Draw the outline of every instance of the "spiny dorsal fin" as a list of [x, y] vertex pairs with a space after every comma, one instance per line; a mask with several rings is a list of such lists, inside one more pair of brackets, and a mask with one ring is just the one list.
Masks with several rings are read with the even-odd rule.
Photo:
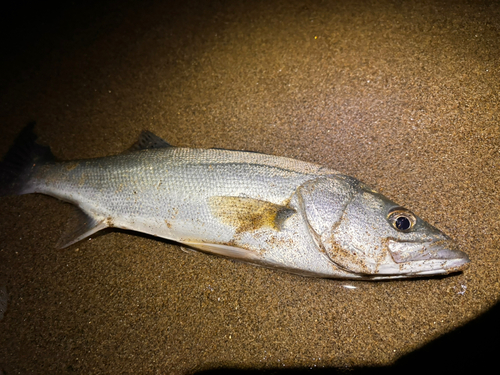
[[147, 149], [163, 148], [170, 147], [174, 147], [164, 140], [156, 135], [149, 131], [142, 131], [137, 141], [131, 147], [128, 151], [137, 151]]
[[214, 196], [209, 198], [209, 204], [212, 214], [224, 223], [235, 228], [237, 233], [251, 231], [266, 227], [276, 230], [281, 230], [284, 221], [296, 212], [296, 211], [287, 207], [266, 201], [246, 197], [224, 196]]

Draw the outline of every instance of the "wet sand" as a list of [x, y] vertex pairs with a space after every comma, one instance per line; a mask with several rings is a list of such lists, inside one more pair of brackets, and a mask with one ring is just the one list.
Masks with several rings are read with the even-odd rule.
[[208, 373], [225, 368], [252, 369], [348, 369], [392, 367], [429, 369], [429, 360], [436, 359], [433, 369], [478, 369], [496, 354], [490, 340], [498, 340], [499, 251], [500, 79], [500, 6], [462, 2], [440, 3], [282, 1], [241, 2], [172, 2], [106, 1], [100, 5], [60, 4], [50, 9], [35, 8], [14, 15], [9, 29], [12, 36], [0, 65], [0, 156], [5, 154], [18, 132], [31, 120], [37, 120], [36, 131], [58, 158], [70, 160], [115, 154], [127, 149], [146, 128], [175, 145], [252, 150], [319, 163], [364, 181], [450, 235], [471, 258], [471, 266], [464, 273], [442, 278], [384, 282], [359, 282], [305, 278], [199, 253], [185, 253], [171, 243], [120, 230], [91, 238], [61, 251], [54, 248], [71, 211], [70, 205], [42, 195], [0, 198], [0, 285], [8, 288], [8, 307], [0, 326], [0, 368], [7, 374], [50, 373]]

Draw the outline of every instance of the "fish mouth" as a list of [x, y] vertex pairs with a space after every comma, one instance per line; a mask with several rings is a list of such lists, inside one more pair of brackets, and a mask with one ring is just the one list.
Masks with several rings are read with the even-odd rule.
[[470, 261], [467, 254], [457, 249], [456, 243], [447, 238], [445, 239], [427, 242], [411, 242], [388, 240], [388, 249], [395, 263], [392, 267], [390, 266], [385, 270], [379, 270], [384, 273], [391, 270], [393, 271], [398, 267], [400, 274], [410, 274], [418, 276], [445, 274], [462, 271], [467, 267]]

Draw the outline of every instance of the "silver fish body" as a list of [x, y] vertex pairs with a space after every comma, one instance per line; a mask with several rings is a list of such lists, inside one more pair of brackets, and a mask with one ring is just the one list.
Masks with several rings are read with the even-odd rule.
[[74, 221], [59, 243], [61, 247], [68, 246], [106, 227], [114, 227], [137, 231], [168, 239], [202, 251], [309, 276], [358, 279], [386, 279], [444, 274], [461, 270], [468, 262], [467, 256], [456, 249], [451, 239], [416, 216], [355, 179], [318, 165], [287, 158], [248, 152], [213, 149], [174, 148], [146, 131], [141, 137], [146, 140], [141, 149], [115, 156], [70, 162], [54, 162], [42, 157], [35, 163], [13, 168], [13, 153], [4, 161], [2, 181], [8, 186], [0, 194], [43, 193], [71, 203], [79, 208]]

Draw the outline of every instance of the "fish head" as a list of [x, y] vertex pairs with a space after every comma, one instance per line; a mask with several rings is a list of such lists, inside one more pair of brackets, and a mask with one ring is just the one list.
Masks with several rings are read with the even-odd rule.
[[363, 183], [351, 177], [340, 175], [327, 178], [321, 178], [305, 184], [299, 192], [302, 209], [316, 242], [334, 264], [345, 271], [366, 278], [384, 279], [440, 275], [463, 270], [469, 262], [468, 256], [459, 250], [452, 239], [408, 210], [375, 191]]

